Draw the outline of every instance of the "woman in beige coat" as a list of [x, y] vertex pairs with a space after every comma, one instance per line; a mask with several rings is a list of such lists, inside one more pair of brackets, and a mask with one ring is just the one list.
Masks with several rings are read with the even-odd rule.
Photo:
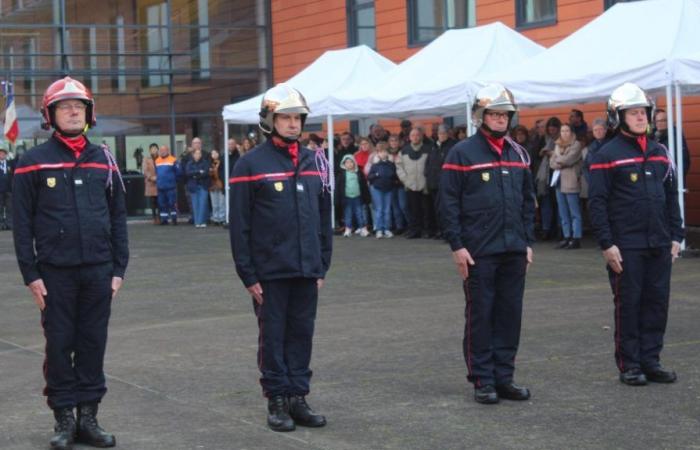
[[149, 147], [149, 156], [144, 159], [143, 164], [143, 170], [145, 182], [145, 190], [144, 194], [150, 206], [152, 212], [153, 224], [160, 224], [157, 205], [157, 193], [155, 160], [158, 156], [158, 144], [152, 143]]
[[572, 130], [569, 124], [562, 124], [560, 131], [560, 136], [556, 143], [555, 149], [550, 158], [550, 165], [551, 169], [559, 171], [559, 178], [556, 182], [556, 194], [563, 237], [557, 248], [576, 249], [581, 247], [580, 240], [582, 236], [582, 217], [579, 197], [581, 189], [580, 179], [582, 164], [582, 147]]

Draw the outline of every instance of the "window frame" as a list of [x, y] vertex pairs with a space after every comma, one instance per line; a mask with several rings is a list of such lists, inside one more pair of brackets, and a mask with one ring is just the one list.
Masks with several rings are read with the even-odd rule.
[[523, 30], [548, 26], [557, 24], [558, 18], [557, 0], [554, 1], [554, 17], [550, 19], [546, 19], [529, 22], [525, 20], [525, 8], [527, 0], [515, 0], [515, 8], [516, 30]]
[[[418, 33], [416, 14], [417, 14], [416, 7], [416, 2], [421, 0], [406, 0], [407, 10], [407, 27], [408, 47], [412, 48], [425, 46], [434, 40], [435, 38], [427, 40], [419, 40], [417, 35]], [[476, 0], [454, 0], [457, 1], [462, 1], [466, 2], [466, 6], [465, 10], [467, 14], [465, 18], [465, 21], [468, 25], [470, 21], [469, 12], [472, 8], [470, 6], [470, 2], [476, 2]], [[443, 27], [442, 32], [452, 29], [462, 29], [471, 27], [467, 25], [466, 27], [454, 27], [456, 28]], [[443, 22], [447, 24], [447, 16], [443, 17]], [[441, 28], [436, 27], [432, 27], [437, 30]], [[444, 4], [447, 0], [441, 0]], [[447, 7], [443, 9], [447, 12]]]
[[[374, 45], [369, 47], [376, 50], [377, 46], [376, 31], [376, 1], [357, 6], [355, 3], [357, 0], [346, 0], [346, 10], [347, 42], [347, 46], [352, 47], [360, 45], [358, 38], [358, 30], [360, 29], [357, 22], [357, 13], [362, 10], [369, 9], [374, 10], [375, 16], [375, 23], [374, 27], [375, 33]], [[368, 29], [371, 27], [361, 27], [364, 29]]]
[[637, 1], [641, 1], [639, 0], [604, 0], [604, 11], [606, 11], [610, 8], [616, 4], [621, 3], [628, 3]]

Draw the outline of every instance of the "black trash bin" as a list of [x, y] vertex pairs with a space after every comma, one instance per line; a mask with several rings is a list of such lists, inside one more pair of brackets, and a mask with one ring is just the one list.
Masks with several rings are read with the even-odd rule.
[[145, 179], [143, 174], [129, 171], [123, 174], [123, 179], [126, 190], [126, 200], [127, 216], [138, 216], [145, 215], [146, 208], [148, 208], [145, 196]]

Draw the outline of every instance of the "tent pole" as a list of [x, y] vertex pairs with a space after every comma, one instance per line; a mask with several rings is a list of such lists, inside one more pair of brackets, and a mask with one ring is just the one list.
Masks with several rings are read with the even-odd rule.
[[225, 223], [228, 224], [229, 222], [229, 187], [229, 176], [230, 178], [229, 169], [229, 161], [230, 157], [228, 149], [228, 139], [229, 125], [228, 121], [224, 120], [224, 142], [223, 146], [224, 152], [224, 165], [225, 163], [224, 171], [225, 177], [224, 181], [225, 199], [225, 210], [226, 214], [225, 219]]
[[469, 137], [472, 135], [472, 127], [471, 106], [471, 102], [469, 99], [466, 104], [466, 136]]
[[[672, 90], [670, 81], [666, 87], [666, 106], [667, 110], [668, 132], [669, 137], [672, 137], [675, 130], [674, 122]], [[673, 160], [674, 164], [677, 162], [674, 139], [669, 139], [668, 142], [669, 151]]]
[[[327, 115], [327, 131], [328, 153], [328, 159], [329, 165], [328, 169], [329, 175], [329, 181], [332, 183], [335, 178], [334, 169], [334, 138], [333, 119], [332, 115]], [[335, 209], [334, 198], [335, 192], [331, 189], [331, 225], [334, 230], [335, 227]]]
[[[676, 81], [675, 86], [675, 101], [676, 115], [675, 142], [677, 149], [677, 156], [676, 161], [678, 185], [678, 193], [681, 217], [683, 226], [685, 225], [685, 216], [684, 193], [685, 188], [683, 175], [684, 171], [683, 150], [683, 130], [682, 107], [682, 103], [681, 86]], [[681, 250], [685, 250], [686, 245], [685, 240], [681, 243]]]

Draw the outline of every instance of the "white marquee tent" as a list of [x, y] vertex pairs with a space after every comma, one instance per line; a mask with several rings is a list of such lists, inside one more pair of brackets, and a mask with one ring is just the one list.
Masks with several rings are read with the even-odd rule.
[[544, 48], [501, 23], [495, 23], [473, 28], [448, 30], [425, 47], [402, 63], [385, 77], [382, 83], [367, 87], [360, 92], [345, 90], [334, 95], [331, 99], [337, 112], [333, 116], [354, 118], [375, 116], [392, 117], [450, 115], [464, 114], [466, 105], [479, 87], [484, 86], [477, 80], [486, 78], [515, 65], [542, 52]]
[[[285, 82], [303, 93], [311, 109], [311, 113], [308, 118], [308, 122], [321, 122], [334, 113], [328, 100], [331, 95], [341, 90], [350, 91], [358, 90], [383, 78], [383, 74], [397, 67], [394, 63], [366, 46], [362, 45], [346, 49], [327, 51], [307, 67]], [[223, 118], [225, 122], [232, 123], [254, 124], [258, 122], [262, 94], [241, 102], [225, 106], [223, 110]]]
[[673, 79], [673, 59], [700, 51], [700, 0], [648, 0], [641, 2], [619, 3], [565, 39], [543, 52], [507, 71], [499, 73], [492, 80], [502, 82], [512, 90], [520, 104], [535, 105], [592, 101], [597, 101], [608, 97], [611, 91], [625, 82], [633, 82], [648, 90], [663, 90]]

